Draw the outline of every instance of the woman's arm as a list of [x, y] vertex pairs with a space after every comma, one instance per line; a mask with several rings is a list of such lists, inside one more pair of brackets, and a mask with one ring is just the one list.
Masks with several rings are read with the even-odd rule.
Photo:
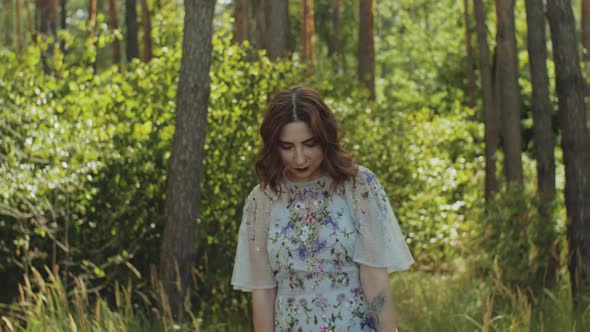
[[255, 332], [270, 332], [274, 331], [274, 308], [276, 292], [276, 288], [270, 288], [266, 289], [256, 289], [252, 290], [252, 299], [253, 311], [254, 329]]
[[383, 331], [392, 332], [397, 331], [397, 324], [394, 315], [394, 311], [392, 298], [390, 290], [388, 273], [386, 268], [378, 268], [360, 264], [360, 279], [363, 292], [368, 304], [368, 311], [375, 324], [376, 331]]

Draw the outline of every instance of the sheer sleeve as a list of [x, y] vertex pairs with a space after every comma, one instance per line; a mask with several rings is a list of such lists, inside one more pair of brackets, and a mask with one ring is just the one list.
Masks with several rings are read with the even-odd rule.
[[355, 180], [349, 182], [346, 192], [348, 202], [352, 205], [351, 209], [354, 223], [357, 231], [353, 255], [353, 260], [358, 263], [378, 267], [385, 267], [390, 272], [407, 270], [413, 264], [414, 260], [406, 243], [397, 220], [392, 209], [384, 189], [375, 176], [369, 169], [359, 166]]
[[270, 214], [271, 202], [271, 198], [256, 186], [249, 195], [244, 205], [242, 221], [239, 229], [238, 242], [231, 283], [236, 290], [249, 291], [253, 289], [272, 288], [276, 287], [276, 282], [270, 266], [267, 250], [268, 220]]

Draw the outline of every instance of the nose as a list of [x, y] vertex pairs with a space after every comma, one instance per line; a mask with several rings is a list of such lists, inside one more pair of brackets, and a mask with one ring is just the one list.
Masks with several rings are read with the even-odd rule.
[[305, 159], [304, 155], [303, 150], [300, 146], [299, 148], [296, 148], [295, 155], [295, 163], [299, 166], [303, 166]]

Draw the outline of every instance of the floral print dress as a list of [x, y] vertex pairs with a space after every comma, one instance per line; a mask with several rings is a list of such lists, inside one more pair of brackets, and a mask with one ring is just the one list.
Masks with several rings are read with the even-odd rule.
[[359, 165], [357, 177], [333, 190], [330, 176], [323, 176], [308, 182], [285, 182], [280, 195], [260, 190], [257, 186], [249, 196], [244, 207], [244, 214], [238, 238], [238, 245], [232, 280], [233, 287], [246, 291], [259, 288], [276, 288], [275, 311], [275, 331], [374, 331], [374, 323], [367, 313], [367, 303], [364, 297], [359, 276], [359, 263], [386, 268], [390, 271], [406, 270], [414, 261], [406, 244], [383, 188], [371, 171]]

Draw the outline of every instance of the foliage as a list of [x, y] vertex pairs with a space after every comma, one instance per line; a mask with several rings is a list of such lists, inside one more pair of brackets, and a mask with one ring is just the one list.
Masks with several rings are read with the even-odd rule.
[[[418, 272], [397, 273], [391, 280], [399, 329], [411, 331], [540, 331], [586, 331], [590, 326], [590, 320], [586, 314], [573, 311], [568, 283], [564, 283], [554, 290], [544, 289], [546, 296], [535, 304], [524, 294], [511, 290], [493, 278], [475, 279], [464, 276]], [[9, 331], [119, 331], [166, 331], [170, 330], [185, 331], [251, 331], [251, 325], [237, 317], [218, 316], [210, 318], [207, 323], [195, 317], [187, 323], [176, 324], [170, 320], [165, 312], [153, 307], [159, 302], [157, 294], [146, 294], [133, 283], [112, 285], [117, 298], [112, 306], [77, 278], [69, 297], [64, 285], [57, 276], [56, 271], [45, 270], [45, 276], [33, 269], [33, 277], [20, 288], [21, 294], [18, 301], [10, 306], [0, 305], [0, 328]], [[146, 318], [143, 306], [152, 307], [151, 316]]]
[[[557, 262], [564, 261], [560, 256], [560, 252], [565, 252], [565, 227], [556, 221], [560, 211], [556, 207], [557, 201], [552, 203], [554, 207], [547, 219], [539, 214], [539, 198], [531, 189], [516, 185], [511, 185], [508, 189], [480, 210], [476, 219], [481, 221], [473, 225], [473, 235], [470, 239], [471, 247], [483, 249], [471, 256], [473, 265], [478, 267], [472, 271], [479, 275], [492, 275], [512, 290], [520, 289], [532, 296], [541, 294], [543, 287], [552, 287], [558, 280], [560, 276], [550, 275], [556, 272], [555, 268], [551, 266], [552, 259]], [[562, 200], [562, 195], [557, 197]]]
[[[230, 328], [227, 317], [250, 316], [249, 296], [232, 290], [229, 284], [243, 202], [256, 181], [252, 164], [259, 145], [258, 126], [269, 98], [281, 88], [303, 83], [318, 89], [333, 109], [344, 131], [343, 143], [360, 164], [372, 169], [384, 185], [420, 271], [455, 272], [469, 270], [479, 279], [491, 274], [496, 278], [482, 281], [449, 280], [432, 274], [410, 273], [394, 280], [403, 326], [410, 330], [464, 330], [487, 327], [519, 329], [537, 325], [530, 301], [512, 287], [536, 279], [547, 263], [539, 248], [550, 239], [563, 242], [563, 199], [558, 197], [553, 224], [543, 224], [537, 214], [533, 188], [526, 187], [523, 192], [502, 193], [492, 205], [483, 207], [483, 131], [476, 110], [465, 106], [464, 58], [460, 2], [452, 1], [377, 1], [376, 41], [378, 101], [367, 102], [368, 93], [357, 82], [355, 68], [358, 16], [353, 0], [342, 1], [341, 54], [328, 59], [326, 49], [319, 46], [313, 73], [306, 72], [296, 59], [274, 62], [249, 45], [232, 46], [228, 14], [216, 16], [207, 139], [205, 148], [202, 195], [192, 298], [194, 321], [214, 322], [210, 330]], [[84, 16], [73, 15], [68, 32], [60, 32], [58, 39], [66, 44], [64, 53], [51, 38], [30, 47], [21, 55], [5, 50], [0, 50], [0, 278], [15, 284], [23, 273], [31, 283], [9, 318], [17, 325], [46, 326], [67, 330], [70, 323], [138, 331], [146, 326], [167, 328], [172, 322], [153, 322], [153, 307], [163, 313], [154, 282], [141, 277], [154, 275], [152, 264], [158, 264], [160, 235], [163, 227], [166, 178], [172, 136], [182, 31], [181, 11], [173, 1], [153, 13], [154, 59], [148, 64], [133, 60], [119, 68], [110, 65], [108, 43], [121, 34], [108, 30], [101, 15], [95, 36], [89, 38]], [[544, 317], [553, 317], [556, 326], [570, 328], [579, 318], [569, 317], [567, 293], [560, 287], [547, 303], [560, 308], [554, 317], [541, 306]], [[326, 42], [329, 33], [325, 12], [316, 14], [319, 36]], [[520, 75], [525, 111], [530, 87], [527, 75]], [[52, 48], [47, 75], [38, 55]], [[34, 269], [56, 264], [62, 268], [42, 276]], [[130, 304], [118, 308], [117, 300], [125, 288]], [[82, 289], [86, 289], [88, 302], [75, 302]], [[521, 222], [520, 233], [512, 226], [516, 215]], [[526, 58], [520, 55], [520, 69], [526, 72]], [[529, 161], [528, 187], [534, 177]], [[321, 11], [328, 10], [327, 2], [317, 4]], [[517, 26], [521, 42], [523, 26]], [[296, 15], [291, 26], [298, 27]]]

